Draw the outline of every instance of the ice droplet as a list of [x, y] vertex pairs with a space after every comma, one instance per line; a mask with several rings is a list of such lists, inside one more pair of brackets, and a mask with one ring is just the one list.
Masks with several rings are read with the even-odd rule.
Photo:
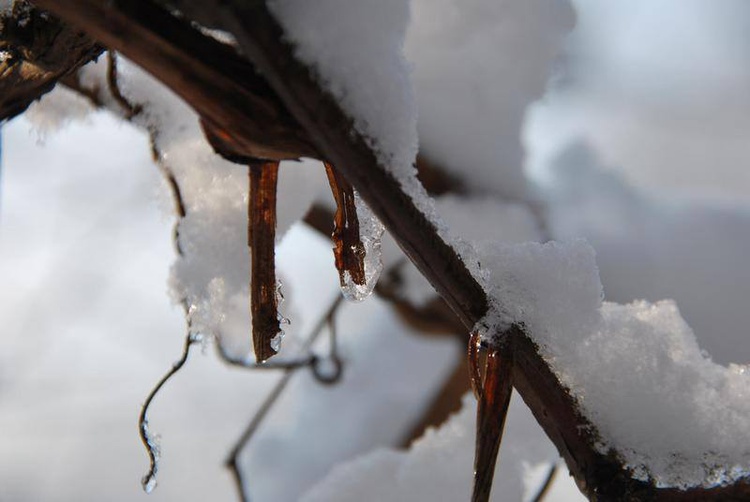
[[159, 461], [161, 456], [160, 437], [151, 433], [149, 429], [149, 425], [148, 420], [145, 420], [141, 425], [141, 430], [146, 443], [147, 448], [152, 461], [151, 467], [149, 471], [141, 480], [142, 487], [145, 492], [150, 493], [156, 488], [157, 482], [157, 473], [159, 469]]
[[372, 292], [383, 269], [383, 264], [381, 256], [381, 238], [385, 228], [355, 190], [354, 195], [360, 229], [360, 239], [364, 247], [365, 253], [364, 261], [365, 283], [361, 285], [356, 284], [348, 272], [344, 272], [342, 284], [342, 292], [347, 301], [360, 302], [366, 299]]
[[151, 474], [150, 474], [143, 477], [141, 483], [142, 483], [142, 487], [145, 493], [149, 494], [153, 492], [156, 487], [157, 483], [156, 476]]
[[285, 335], [283, 331], [280, 331], [277, 335], [272, 338], [270, 342], [270, 345], [273, 350], [278, 353], [281, 349], [281, 346], [284, 335]]

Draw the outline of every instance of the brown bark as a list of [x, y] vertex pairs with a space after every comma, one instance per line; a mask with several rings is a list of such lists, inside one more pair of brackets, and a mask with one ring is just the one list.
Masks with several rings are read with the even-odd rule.
[[274, 347], [273, 340], [281, 331], [279, 319], [275, 267], [276, 194], [279, 162], [253, 162], [249, 167], [248, 242], [251, 249], [251, 272], [252, 276], [250, 288], [252, 320], [252, 336], [255, 355], [258, 363], [263, 362], [278, 352], [278, 347]]
[[472, 502], [488, 502], [490, 497], [497, 458], [512, 392], [513, 351], [510, 343], [488, 348], [484, 361], [484, 376], [479, 374], [479, 356], [477, 342], [477, 334], [473, 334], [470, 342], [469, 361], [474, 389], [478, 399], [476, 429], [476, 438]]
[[11, 16], [0, 18], [0, 121], [12, 118], [21, 113], [34, 101], [53, 88], [57, 80], [97, 57], [103, 48], [85, 33], [32, 6], [27, 2], [18, 1], [14, 5]]
[[364, 263], [365, 249], [360, 237], [359, 222], [353, 189], [345, 179], [341, 177], [331, 164], [325, 163], [326, 172], [330, 187], [336, 203], [336, 211], [334, 217], [334, 229], [331, 236], [334, 244], [335, 265], [339, 273], [341, 286], [346, 287], [346, 273], [350, 276], [352, 281], [358, 285], [365, 285], [365, 268]]

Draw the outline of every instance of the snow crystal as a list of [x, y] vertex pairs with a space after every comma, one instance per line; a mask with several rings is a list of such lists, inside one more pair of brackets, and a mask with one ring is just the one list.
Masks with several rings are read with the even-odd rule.
[[[462, 410], [447, 421], [440, 429], [427, 431], [423, 437], [414, 442], [407, 452], [382, 448], [338, 466], [301, 499], [305, 502], [325, 501], [330, 502], [355, 500], [363, 494], [370, 500], [406, 501], [412, 502], [450, 500], [465, 500], [471, 492], [475, 426], [475, 403], [472, 396], [466, 395]], [[518, 396], [514, 394], [509, 410], [504, 441], [495, 475], [492, 500], [523, 500], [525, 492], [535, 493], [538, 487], [525, 486], [522, 480], [526, 465], [552, 461], [557, 458], [556, 452]]]
[[412, 21], [407, 34], [406, 53], [415, 66], [413, 77], [419, 113], [418, 126], [421, 151], [430, 158], [439, 159], [440, 165], [461, 178], [472, 190], [517, 198], [526, 191], [520, 135], [527, 105], [541, 96], [546, 87], [551, 65], [561, 48], [564, 37], [573, 26], [574, 14], [568, 0], [414, 0]]
[[355, 127], [378, 155], [380, 163], [391, 170], [401, 180], [415, 177], [413, 165], [417, 151], [416, 108], [410, 78], [410, 68], [403, 55], [403, 45], [409, 17], [409, 2], [405, 0], [321, 0], [314, 2], [306, 0], [272, 0], [268, 6], [281, 23], [289, 39], [296, 45], [296, 56], [315, 68], [322, 83], [353, 119]]
[[592, 248], [582, 240], [563, 243], [478, 246], [477, 259], [485, 275], [492, 306], [491, 313], [481, 322], [490, 337], [513, 322], [523, 325], [563, 384], [568, 387], [586, 416], [597, 429], [601, 442], [596, 446], [603, 454], [613, 449], [639, 479], [653, 479], [657, 485], [687, 488], [691, 486], [729, 483], [750, 472], [750, 450], [742, 439], [750, 428], [750, 376], [739, 366], [723, 367], [711, 361], [699, 347], [694, 335], [671, 300], [652, 304], [643, 301], [624, 306], [602, 302], [602, 291]]
[[[583, 381], [582, 393], [577, 396], [608, 443], [612, 445], [641, 478], [652, 478], [658, 485], [685, 488], [699, 484], [710, 485], [730, 483], [750, 473], [750, 449], [742, 439], [750, 429], [750, 376], [735, 365], [727, 367], [716, 364], [701, 351], [693, 333], [681, 317], [675, 304], [669, 300], [653, 304], [638, 302], [624, 306], [606, 303], [602, 309], [602, 325], [582, 339], [577, 350], [567, 350], [579, 366], [575, 370], [576, 389]], [[572, 382], [572, 374], [565, 381]]]
[[532, 242], [511, 246], [488, 242], [477, 245], [477, 256], [466, 262], [471, 266], [476, 261], [474, 273], [480, 280], [487, 281], [486, 289], [492, 306], [490, 314], [481, 321], [482, 329], [491, 337], [507, 328], [511, 323], [517, 323], [525, 326], [537, 342], [545, 345], [578, 330], [592, 329], [598, 319], [598, 311], [603, 295], [596, 267], [594, 250], [584, 241], [579, 240], [561, 243], [554, 241], [542, 244]]

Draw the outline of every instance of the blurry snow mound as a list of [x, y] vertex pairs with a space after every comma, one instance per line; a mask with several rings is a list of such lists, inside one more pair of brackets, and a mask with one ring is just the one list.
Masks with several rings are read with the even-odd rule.
[[750, 268], [745, 265], [750, 252], [750, 208], [746, 205], [719, 204], [674, 197], [654, 197], [626, 183], [615, 170], [603, 166], [595, 151], [585, 143], [577, 142], [562, 151], [538, 179], [548, 205], [547, 222], [552, 235], [557, 239], [586, 238], [596, 250], [598, 264], [607, 299], [622, 303], [640, 299], [655, 301], [665, 298], [674, 298], [685, 318], [699, 337], [701, 346], [718, 362], [750, 363], [750, 344], [747, 337], [747, 327], [750, 323], [750, 312], [746, 307], [750, 292]]
[[[305, 502], [341, 502], [361, 499], [366, 494], [366, 500], [424, 502], [464, 500], [471, 491], [475, 428], [475, 399], [468, 394], [464, 397], [462, 409], [438, 429], [430, 429], [406, 451], [382, 448], [335, 467], [330, 474], [300, 499]], [[523, 500], [526, 492], [534, 493], [536, 487], [525, 487], [523, 479], [530, 466], [557, 460], [557, 453], [519, 397], [513, 394], [506, 424], [506, 431], [493, 485], [493, 500]]]
[[470, 190], [518, 199], [525, 195], [526, 183], [523, 171], [524, 151], [519, 140], [527, 105], [541, 97], [547, 85], [553, 64], [562, 46], [563, 40], [574, 25], [574, 13], [569, 0], [413, 0], [413, 14], [407, 37], [406, 52], [414, 67], [414, 81], [419, 113], [418, 128], [422, 152], [467, 184]]
[[288, 38], [295, 43], [297, 57], [317, 70], [322, 83], [338, 102], [354, 120], [354, 126], [378, 155], [381, 164], [392, 169], [398, 179], [412, 178], [416, 172], [413, 166], [418, 146], [416, 127], [416, 109], [410, 77], [410, 68], [403, 54], [403, 46], [409, 18], [409, 0], [320, 0], [313, 2], [306, 0], [274, 0], [268, 5], [283, 27]]

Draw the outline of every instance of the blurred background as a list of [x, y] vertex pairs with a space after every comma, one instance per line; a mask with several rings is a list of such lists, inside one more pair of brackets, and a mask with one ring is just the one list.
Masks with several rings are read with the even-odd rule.
[[[552, 238], [586, 237], [595, 247], [608, 301], [674, 298], [705, 349], [718, 363], [750, 363], [749, 320], [750, 272], [744, 261], [750, 254], [750, 5], [742, 0], [631, 0], [626, 2], [574, 0], [577, 20], [544, 98], [529, 108], [522, 133], [532, 193], [547, 204]], [[2, 126], [0, 188], [0, 321], [0, 501], [146, 500], [139, 483], [149, 464], [137, 434], [136, 420], [148, 391], [181, 353], [186, 328], [181, 308], [169, 298], [167, 281], [173, 259], [171, 203], [164, 182], [152, 162], [146, 134], [102, 111], [53, 131], [35, 129], [24, 115]], [[295, 500], [328, 473], [330, 467], [381, 446], [396, 446], [421, 417], [462, 356], [462, 348], [450, 337], [423, 336], [401, 322], [389, 305], [374, 296], [364, 303], [343, 305], [336, 319], [345, 366], [344, 381], [330, 388], [316, 384], [305, 369], [296, 375], [241, 458], [255, 500]], [[160, 435], [163, 456], [158, 486], [149, 500], [238, 500], [228, 471], [222, 466], [227, 454], [281, 374], [226, 368], [209, 349], [197, 349], [185, 369], [167, 385], [152, 405], [151, 428]], [[277, 252], [301, 332], [311, 330], [339, 293], [329, 242], [300, 223], [294, 227]], [[577, 500], [577, 496], [563, 470], [547, 500]]]

